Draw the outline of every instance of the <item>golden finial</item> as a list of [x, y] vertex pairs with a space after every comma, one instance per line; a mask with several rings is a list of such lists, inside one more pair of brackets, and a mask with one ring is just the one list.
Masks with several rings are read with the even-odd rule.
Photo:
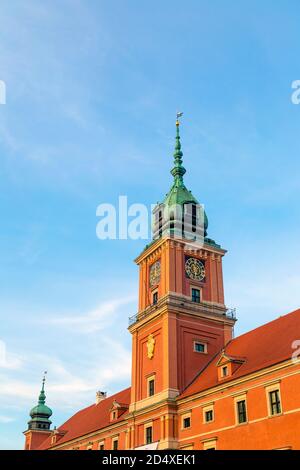
[[183, 112], [177, 112], [176, 117], [176, 126], [179, 126], [180, 124], [179, 119], [183, 114]]

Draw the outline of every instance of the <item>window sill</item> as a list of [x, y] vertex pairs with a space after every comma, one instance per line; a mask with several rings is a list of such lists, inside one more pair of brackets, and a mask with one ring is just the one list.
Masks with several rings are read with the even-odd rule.
[[278, 413], [273, 415], [268, 415], [268, 418], [274, 418], [279, 417], [283, 415], [283, 412], [280, 412], [282, 413]]

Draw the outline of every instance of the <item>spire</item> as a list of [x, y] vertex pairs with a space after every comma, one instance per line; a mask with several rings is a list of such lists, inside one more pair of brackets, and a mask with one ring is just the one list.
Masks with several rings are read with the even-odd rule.
[[42, 405], [44, 405], [46, 400], [46, 397], [44, 389], [46, 377], [47, 371], [45, 371], [44, 374], [42, 381], [42, 388], [40, 392], [38, 403]]
[[[176, 126], [175, 148], [174, 155], [174, 165], [171, 172], [174, 179], [172, 186], [162, 202], [157, 204], [153, 211], [154, 218], [153, 231], [153, 238], [156, 239], [166, 235], [170, 235], [174, 236], [174, 234], [180, 238], [188, 238], [189, 240], [198, 238], [202, 243], [207, 234], [208, 220], [203, 207], [193, 195], [191, 191], [186, 188], [183, 179], [186, 170], [183, 166], [183, 153], [181, 149], [180, 134], [180, 124], [179, 119], [184, 113], [177, 113]], [[185, 214], [192, 219], [183, 225], [182, 214]], [[164, 210], [168, 207], [168, 211]]]
[[31, 419], [28, 423], [28, 429], [43, 430], [49, 430], [51, 425], [50, 417], [52, 414], [52, 410], [45, 404], [46, 400], [45, 389], [45, 384], [46, 376], [47, 372], [45, 370], [42, 382], [42, 387], [38, 399], [38, 403], [35, 407], [31, 409], [30, 413]]
[[186, 172], [186, 169], [183, 167], [182, 162], [182, 158], [183, 154], [181, 150], [181, 146], [179, 128], [180, 124], [179, 119], [179, 117], [181, 117], [183, 113], [177, 113], [176, 128], [175, 146], [174, 159], [174, 166], [171, 172], [174, 178], [174, 186], [178, 187], [182, 187], [184, 186], [183, 181], [183, 176]]

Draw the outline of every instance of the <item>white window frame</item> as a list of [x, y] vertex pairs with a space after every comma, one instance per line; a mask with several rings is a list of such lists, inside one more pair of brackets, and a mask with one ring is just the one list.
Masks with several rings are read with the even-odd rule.
[[[190, 285], [190, 298], [193, 303], [197, 304], [201, 304], [202, 300], [202, 288], [199, 286], [194, 285]], [[197, 302], [192, 301], [192, 291], [193, 289], [197, 290], [201, 293], [199, 294], [200, 296], [200, 301], [199, 303]]]
[[144, 442], [146, 446], [147, 444], [147, 429], [150, 428], [152, 429], [152, 442], [150, 443], [153, 443], [153, 423], [152, 421], [150, 422], [145, 423], [144, 428]]
[[[192, 422], [191, 411], [187, 412], [185, 412], [185, 413], [181, 415], [181, 430], [186, 430], [191, 428], [192, 424]], [[189, 418], [190, 420], [190, 425], [188, 427], [184, 427], [184, 420], [186, 419]]]
[[[271, 418], [282, 415], [283, 413], [283, 406], [282, 399], [281, 395], [280, 382], [277, 382], [273, 384], [265, 387], [265, 388], [267, 403], [268, 417]], [[280, 413], [272, 414], [271, 406], [270, 393], [276, 391], [278, 390], [279, 393], [280, 407], [281, 410]]]
[[[148, 376], [147, 379], [147, 397], [149, 398], [153, 397], [156, 393], [156, 378], [155, 374]], [[154, 380], [152, 381], [154, 381], [154, 394], [152, 395], [150, 395], [150, 389], [149, 391], [150, 387], [150, 381]]]
[[117, 437], [113, 437], [111, 443], [112, 441], [112, 446], [111, 444], [112, 449], [110, 450], [114, 450], [114, 442], [118, 442], [118, 447], [117, 445], [118, 449], [116, 450], [119, 450], [119, 436], [115, 436]]
[[213, 449], [217, 450], [217, 438], [213, 438], [209, 439], [202, 441], [203, 446], [203, 450], [209, 450], [213, 448]]
[[[201, 340], [194, 340], [193, 343], [193, 351], [199, 354], [207, 354], [207, 343], [205, 341]], [[204, 346], [204, 351], [197, 351], [196, 348], [196, 344], [200, 344]]]
[[[241, 426], [247, 424], [248, 424], [249, 419], [248, 414], [248, 410], [247, 395], [245, 392], [244, 394], [238, 395], [234, 397], [235, 418], [235, 422], [237, 426]], [[241, 401], [245, 401], [246, 415], [246, 421], [242, 423], [239, 422], [238, 415], [238, 402], [240, 402]]]
[[[221, 377], [224, 378], [228, 377], [229, 375], [229, 370], [228, 365], [225, 365], [221, 366]], [[224, 374], [224, 369], [226, 369], [226, 374]]]
[[105, 450], [105, 441], [103, 440], [104, 441], [100, 441], [98, 444], [98, 450], [102, 450], [100, 448], [103, 444], [104, 448], [103, 450]]
[[[203, 422], [204, 424], [208, 424], [213, 423], [215, 419], [214, 404], [210, 404], [212, 405], [208, 405], [204, 407], [203, 408]], [[206, 418], [206, 413], [210, 411], [212, 411], [213, 415], [213, 419], [211, 421], [207, 421]]]

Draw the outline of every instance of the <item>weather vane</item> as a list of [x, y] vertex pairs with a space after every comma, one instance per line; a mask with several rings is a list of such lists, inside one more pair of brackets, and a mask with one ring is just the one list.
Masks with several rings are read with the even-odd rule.
[[176, 117], [176, 124], [178, 127], [179, 123], [179, 118], [182, 117], [183, 113], [184, 112], [177, 112]]

